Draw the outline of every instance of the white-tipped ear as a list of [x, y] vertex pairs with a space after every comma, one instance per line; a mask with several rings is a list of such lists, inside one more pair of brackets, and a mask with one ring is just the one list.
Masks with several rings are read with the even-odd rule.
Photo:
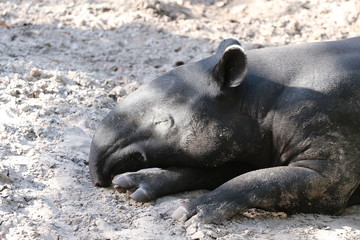
[[228, 37], [228, 38], [223, 39], [220, 43], [216, 52], [216, 54], [222, 54], [226, 49], [227, 48], [234, 45], [238, 45], [241, 46], [241, 44], [238, 39], [232, 37]]
[[227, 47], [224, 51], [221, 56], [219, 61], [216, 66], [214, 70], [214, 76], [215, 80], [219, 83], [221, 87], [236, 87], [240, 85], [244, 79], [247, 72], [247, 59], [246, 54], [244, 50], [240, 45], [235, 44]]

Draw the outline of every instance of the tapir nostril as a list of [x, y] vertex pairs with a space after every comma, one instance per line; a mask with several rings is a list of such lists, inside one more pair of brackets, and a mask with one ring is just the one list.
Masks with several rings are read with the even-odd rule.
[[93, 185], [96, 187], [107, 187], [111, 186], [111, 183], [109, 182], [97, 182]]

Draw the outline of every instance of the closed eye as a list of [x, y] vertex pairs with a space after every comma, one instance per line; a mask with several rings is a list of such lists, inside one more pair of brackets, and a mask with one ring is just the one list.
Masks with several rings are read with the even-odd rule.
[[168, 118], [159, 120], [154, 122], [155, 125], [165, 124], [169, 124], [169, 127], [172, 127], [174, 124], [174, 120], [172, 116], [170, 115], [169, 114]]
[[155, 126], [156, 125], [163, 123], [166, 123], [170, 120], [165, 119], [167, 120], [162, 120], [155, 122]]

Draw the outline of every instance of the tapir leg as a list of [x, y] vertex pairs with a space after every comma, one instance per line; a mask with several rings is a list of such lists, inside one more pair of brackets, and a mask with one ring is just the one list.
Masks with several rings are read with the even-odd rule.
[[131, 193], [130, 197], [137, 201], [146, 202], [153, 200], [162, 196], [179, 192], [200, 189], [213, 189], [240, 174], [253, 170], [252, 168], [243, 164], [228, 164], [223, 166], [214, 168], [186, 168], [174, 167], [163, 169], [156, 168], [146, 169], [135, 172], [129, 172], [115, 176], [113, 180], [113, 184], [116, 189], [121, 192], [127, 191]]
[[[341, 184], [343, 179], [337, 179], [335, 183], [334, 176], [328, 178], [329, 171], [324, 174], [310, 168], [298, 166], [285, 166], [283, 167], [276, 167], [258, 170], [247, 173], [230, 180], [214, 190], [200, 197], [181, 206], [174, 212], [173, 217], [178, 220], [186, 220], [193, 216], [192, 221], [209, 222], [216, 222], [223, 219], [228, 219], [237, 213], [249, 208], [258, 208], [273, 211], [283, 211], [291, 213], [298, 212], [307, 212], [331, 214], [336, 214], [340, 212], [344, 209], [351, 194], [359, 183], [355, 177], [351, 178], [353, 184]], [[344, 186], [351, 186], [345, 190]]]

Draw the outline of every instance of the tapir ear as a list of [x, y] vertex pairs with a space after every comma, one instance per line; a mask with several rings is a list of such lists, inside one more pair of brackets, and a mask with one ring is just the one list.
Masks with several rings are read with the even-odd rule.
[[220, 59], [214, 69], [214, 76], [215, 80], [219, 83], [221, 87], [236, 87], [240, 85], [244, 79], [247, 72], [247, 59], [246, 54], [244, 50], [238, 42], [227, 47], [221, 52], [222, 43], [218, 48], [217, 55], [220, 55]]

